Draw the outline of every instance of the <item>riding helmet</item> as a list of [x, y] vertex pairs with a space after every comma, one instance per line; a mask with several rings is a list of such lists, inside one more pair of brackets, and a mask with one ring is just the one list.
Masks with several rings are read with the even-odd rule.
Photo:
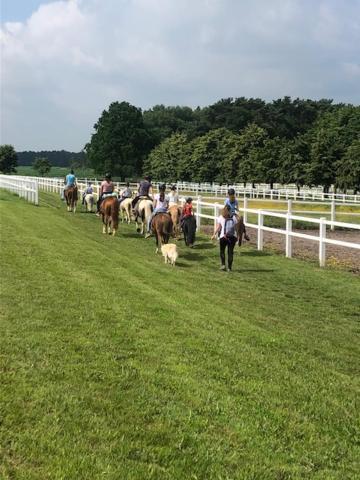
[[189, 197], [186, 199], [186, 203], [191, 203], [192, 201], [192, 197]]
[[228, 193], [228, 195], [235, 195], [235, 191], [234, 188], [229, 188]]
[[176, 185], [172, 185], [171, 188], [172, 191], [176, 191], [177, 188]]
[[105, 175], [105, 179], [110, 180], [111, 180], [111, 174], [110, 173], [106, 173]]
[[165, 191], [166, 189], [166, 185], [164, 184], [159, 184], [159, 191]]

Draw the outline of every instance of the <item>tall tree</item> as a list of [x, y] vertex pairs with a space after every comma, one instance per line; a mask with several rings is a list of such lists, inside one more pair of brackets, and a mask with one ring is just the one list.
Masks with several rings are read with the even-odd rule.
[[0, 172], [6, 174], [11, 173], [15, 173], [18, 162], [17, 155], [13, 146], [11, 145], [1, 145], [0, 148]]
[[48, 159], [45, 157], [40, 157], [36, 158], [33, 164], [33, 168], [38, 172], [39, 176], [44, 176], [48, 173], [50, 172], [52, 166]]
[[185, 133], [176, 133], [167, 138], [159, 145], [152, 150], [144, 163], [144, 172], [159, 181], [174, 182], [177, 180], [190, 180], [189, 171], [189, 161], [191, 148]]
[[346, 152], [343, 158], [338, 161], [336, 173], [336, 184], [345, 191], [350, 188], [354, 190], [354, 194], [360, 192], [360, 137], [353, 141], [351, 145], [347, 148]]
[[305, 135], [301, 135], [292, 140], [283, 142], [279, 155], [278, 177], [278, 181], [284, 184], [295, 183], [298, 190], [307, 183], [306, 182], [308, 166], [310, 158], [310, 143], [309, 138]]
[[92, 136], [90, 142], [85, 146], [85, 150], [91, 164], [96, 172], [102, 174], [108, 171], [115, 175], [125, 178], [136, 176], [141, 173], [143, 161], [151, 146], [149, 135], [144, 126], [142, 114], [141, 110], [133, 106], [126, 102], [115, 102], [110, 105], [109, 109], [104, 111], [98, 121], [94, 126], [95, 132]]

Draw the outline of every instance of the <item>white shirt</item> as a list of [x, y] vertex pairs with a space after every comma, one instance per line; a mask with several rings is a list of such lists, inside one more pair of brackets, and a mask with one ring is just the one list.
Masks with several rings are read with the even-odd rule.
[[178, 205], [179, 197], [178, 193], [173, 191], [171, 191], [168, 196], [169, 202], [169, 207], [176, 205]]
[[[220, 239], [224, 237], [225, 237], [225, 223], [231, 219], [233, 220], [234, 224], [235, 227], [237, 223], [237, 218], [234, 216], [230, 218], [226, 219], [222, 216], [219, 216], [217, 220], [217, 223], [221, 225], [220, 237], [219, 237]], [[236, 227], [235, 230], [235, 236], [237, 237]]]
[[154, 205], [155, 203], [154, 207], [155, 209], [162, 208], [167, 209], [169, 204], [168, 196], [166, 194], [163, 201], [160, 200], [160, 193], [159, 193], [155, 195], [154, 200], [155, 200]]

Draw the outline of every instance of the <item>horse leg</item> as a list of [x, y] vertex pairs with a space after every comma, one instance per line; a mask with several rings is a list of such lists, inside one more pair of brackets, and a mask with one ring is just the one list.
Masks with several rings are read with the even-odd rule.
[[75, 201], [73, 205], [73, 212], [75, 215], [76, 212], [77, 202]]

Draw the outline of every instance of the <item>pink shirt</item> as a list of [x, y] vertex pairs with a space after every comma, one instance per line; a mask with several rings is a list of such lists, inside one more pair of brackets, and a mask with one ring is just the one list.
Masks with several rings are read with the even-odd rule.
[[105, 180], [103, 181], [102, 181], [100, 189], [100, 194], [105, 193], [112, 193], [114, 189], [114, 186], [112, 182], [111, 181], [109, 182]]

